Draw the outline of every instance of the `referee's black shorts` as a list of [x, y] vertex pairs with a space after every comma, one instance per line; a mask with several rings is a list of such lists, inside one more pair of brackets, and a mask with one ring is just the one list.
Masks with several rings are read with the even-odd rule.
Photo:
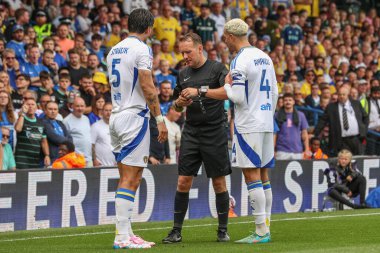
[[208, 178], [213, 178], [221, 176], [225, 176], [231, 174], [231, 167], [228, 150], [228, 139], [225, 124], [221, 124], [217, 126], [203, 126], [193, 127], [189, 125], [185, 125], [182, 133], [180, 151], [178, 165], [179, 175], [186, 176], [196, 176], [203, 161], [206, 172]]

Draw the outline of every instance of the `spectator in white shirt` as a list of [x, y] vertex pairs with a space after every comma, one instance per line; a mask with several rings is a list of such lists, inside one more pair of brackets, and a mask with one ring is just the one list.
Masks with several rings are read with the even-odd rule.
[[164, 118], [166, 126], [168, 130], [168, 138], [170, 154], [170, 163], [173, 164], [177, 163], [177, 151], [179, 150], [181, 137], [181, 131], [179, 125], [175, 122], [180, 118], [181, 114], [181, 113], [176, 111], [173, 107], [171, 107], [168, 112], [168, 113]]
[[75, 151], [84, 155], [86, 160], [86, 167], [93, 167], [92, 160], [92, 156], [91, 131], [90, 122], [87, 116], [84, 115], [85, 105], [84, 99], [80, 97], [76, 97], [73, 104], [73, 112], [68, 115], [63, 121], [63, 122], [67, 129], [69, 134], [72, 136], [74, 144], [76, 148]]
[[106, 103], [103, 107], [102, 115], [102, 119], [98, 121], [91, 126], [92, 150], [93, 166], [115, 166], [116, 164], [115, 156], [113, 155], [112, 150], [110, 134], [109, 126], [109, 122], [112, 111], [112, 103]]
[[371, 87], [371, 92], [369, 102], [369, 124], [368, 128], [372, 130], [374, 130], [380, 132], [380, 87], [378, 86], [374, 86], [376, 87]]

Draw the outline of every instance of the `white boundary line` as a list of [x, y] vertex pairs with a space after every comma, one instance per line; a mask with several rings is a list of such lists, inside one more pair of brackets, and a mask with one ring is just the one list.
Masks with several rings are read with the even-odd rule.
[[[8, 242], [23, 241], [43, 239], [63, 238], [68, 237], [90, 236], [92, 235], [113, 234], [115, 231], [104, 231], [102, 232], [92, 232], [86, 233], [68, 234], [48, 236], [43, 236], [31, 237], [11, 239], [0, 240], [0, 242]], [[285, 218], [281, 219], [277, 219], [271, 220], [271, 222], [288, 221], [294, 221], [314, 219], [326, 219], [335, 218], [350, 217], [371, 216], [380, 215], [380, 211], [379, 213], [372, 213], [356, 214], [334, 215], [321, 216], [307, 217]], [[217, 223], [206, 223], [208, 224], [188, 225], [182, 226], [185, 228], [206, 227], [211, 226], [215, 226]], [[169, 227], [162, 227], [150, 228], [136, 229], [133, 231], [137, 231], [160, 230], [167, 230], [172, 228], [171, 226]], [[244, 221], [240, 222], [232, 222], [228, 225], [235, 225], [242, 224], [253, 223], [253, 221]]]

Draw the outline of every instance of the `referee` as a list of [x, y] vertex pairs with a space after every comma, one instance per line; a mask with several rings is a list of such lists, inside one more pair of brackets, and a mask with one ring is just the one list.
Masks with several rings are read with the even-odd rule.
[[216, 196], [216, 205], [219, 223], [216, 241], [225, 242], [230, 240], [227, 230], [229, 203], [229, 195], [226, 185], [225, 176], [231, 174], [231, 167], [228, 153], [226, 124], [227, 120], [224, 108], [224, 101], [227, 97], [223, 86], [228, 71], [223, 64], [206, 59], [203, 53], [202, 39], [196, 33], [189, 33], [181, 38], [179, 46], [187, 65], [179, 74], [176, 87], [173, 94], [174, 100], [174, 106], [177, 111], [182, 111], [183, 107], [187, 107], [185, 124], [182, 135], [178, 165], [179, 175], [174, 207], [174, 225], [167, 237], [163, 239], [163, 243], [177, 243], [182, 241], [181, 231], [183, 222], [188, 208], [189, 200], [189, 193], [193, 180], [203, 162], [208, 178], [212, 178], [213, 185]]

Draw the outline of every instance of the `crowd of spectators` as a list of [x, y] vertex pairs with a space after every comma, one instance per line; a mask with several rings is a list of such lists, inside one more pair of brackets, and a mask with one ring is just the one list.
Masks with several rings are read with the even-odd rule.
[[[233, 18], [242, 18], [250, 27], [248, 36], [250, 44], [269, 54], [274, 63], [280, 96], [275, 115], [277, 125], [276, 158], [281, 159], [321, 159], [335, 155], [343, 148], [350, 149], [355, 155], [364, 154], [368, 128], [380, 133], [380, 8], [377, 1], [359, 1], [321, 0], [153, 0], [78, 0], [64, 1], [42, 0], [5, 0], [0, 3], [0, 125], [2, 129], [3, 169], [39, 168], [52, 166], [56, 160], [71, 154], [85, 157], [85, 166], [113, 166], [115, 162], [110, 145], [108, 125], [112, 108], [110, 88], [105, 60], [109, 49], [128, 36], [128, 14], [135, 8], [147, 8], [156, 16], [152, 37], [147, 43], [152, 47], [153, 59], [153, 74], [165, 120], [169, 130], [169, 141], [161, 145], [152, 139], [149, 162], [153, 164], [175, 163], [181, 136], [180, 130], [186, 116], [172, 109], [172, 95], [178, 73], [185, 65], [177, 43], [182, 35], [192, 31], [200, 35], [204, 44], [204, 53], [209, 59], [222, 62], [228, 68], [234, 56], [221, 39], [225, 22]], [[225, 100], [225, 108], [229, 116], [229, 121], [233, 123], [233, 104]], [[151, 126], [152, 137], [156, 130]]]

